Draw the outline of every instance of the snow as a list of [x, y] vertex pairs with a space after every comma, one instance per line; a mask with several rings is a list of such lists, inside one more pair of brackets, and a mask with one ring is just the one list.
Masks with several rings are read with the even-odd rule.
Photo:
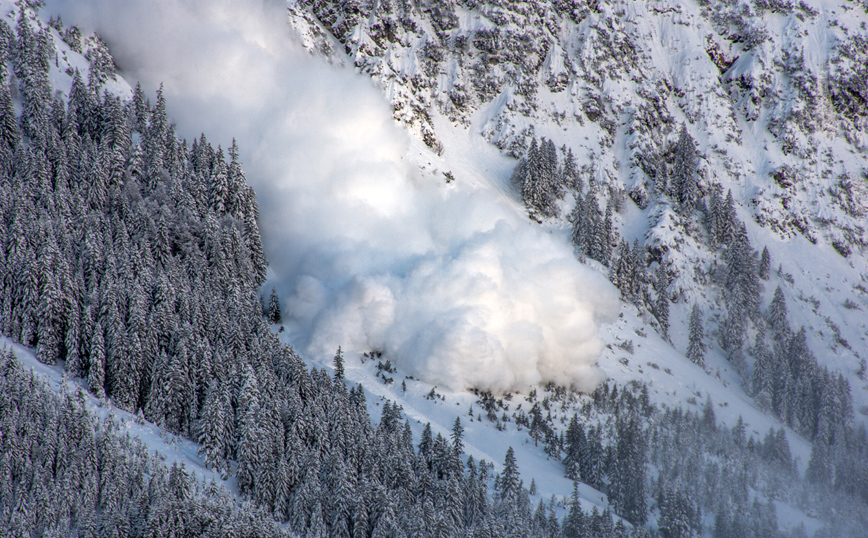
[[[481, 412], [467, 386], [520, 390], [550, 379], [590, 388], [604, 376], [622, 385], [636, 379], [648, 383], [653, 403], [697, 411], [710, 396], [719, 423], [732, 427], [741, 416], [749, 434], [760, 438], [781, 423], [760, 411], [710, 335], [705, 370], [686, 360], [688, 314], [694, 302], [714, 310], [720, 300], [713, 287], [694, 281], [693, 268], [709, 269], [715, 257], [696, 237], [686, 235], [664, 203], [641, 210], [629, 203], [619, 217], [622, 236], [668, 247], [664, 261], [676, 274], [669, 343], [653, 331], [648, 314], [617, 302], [601, 268], [575, 261], [564, 222], [532, 223], [508, 181], [514, 162], [488, 141], [507, 145], [532, 124], [536, 134], [573, 147], [581, 164], [594, 163], [600, 183], [628, 187], [646, 178], [630, 163], [650, 134], [632, 131], [631, 119], [646, 102], [642, 95], [661, 95], [676, 126], [685, 121], [705, 158], [706, 174], [734, 192], [753, 247], [771, 252], [772, 276], [764, 285], [763, 306], [780, 284], [787, 300], [791, 325], [808, 329], [808, 341], [820, 364], [844, 375], [852, 385], [857, 422], [868, 422], [868, 385], [856, 375], [860, 359], [868, 357], [868, 266], [864, 250], [842, 258], [829, 243], [866, 221], [846, 214], [827, 193], [841, 174], [857, 179], [867, 168], [864, 148], [844, 143], [835, 125], [825, 122], [790, 155], [768, 131], [768, 118], [787, 112], [766, 101], [755, 108], [747, 91], [728, 96], [717, 82], [744, 79], [793, 97], [789, 81], [768, 61], [785, 47], [804, 50], [807, 70], [823, 73], [843, 30], [827, 27], [838, 2], [817, 3], [822, 15], [803, 23], [776, 14], [764, 18], [771, 39], [756, 53], [734, 48], [724, 51], [735, 63], [723, 75], [702, 51], [709, 36], [717, 36], [694, 4], [630, 3], [622, 22], [647, 48], [638, 52], [632, 78], [602, 80], [596, 91], [619, 122], [613, 138], [585, 115], [587, 88], [574, 84], [558, 94], [539, 84], [538, 117], [530, 118], [509, 111], [516, 94], [510, 85], [463, 120], [435, 111], [430, 121], [441, 145], [439, 154], [397, 128], [380, 90], [350, 69], [327, 65], [304, 51], [318, 46], [310, 22], [292, 15], [301, 36], [287, 32], [281, 10], [244, 10], [224, 1], [205, 8], [183, 4], [92, 0], [62, 7], [64, 18], [105, 35], [129, 80], [139, 80], [152, 91], [162, 80], [178, 130], [190, 139], [202, 130], [225, 147], [237, 135], [248, 177], [258, 192], [271, 275], [290, 317], [284, 337], [316, 364], [328, 364], [338, 344], [347, 352], [347, 379], [365, 385], [372, 417], [378, 417], [385, 398], [400, 404], [417, 437], [427, 421], [435, 433], [448, 434], [456, 417], [462, 417], [468, 454], [499, 466], [508, 447], [513, 446], [526, 485], [534, 478], [542, 496], [568, 497], [573, 488], [560, 463], [552, 461], [511, 423], [501, 432], [489, 420], [470, 420]], [[563, 29], [565, 37], [549, 53], [546, 74], [587, 71], [604, 49], [593, 26], [613, 14], [605, 12]], [[181, 461], [200, 478], [218, 478], [204, 467], [192, 442], [162, 437], [157, 428], [114, 409], [123, 425], [170, 461]], [[400, 77], [419, 74], [414, 45], [391, 48], [380, 66], [382, 89], [392, 101], [408, 98]], [[393, 385], [382, 382], [372, 361], [362, 364], [361, 353], [376, 350], [400, 367]], [[56, 39], [64, 62], [51, 72], [60, 88], [70, 85], [65, 66], [84, 70], [87, 62]], [[15, 348], [21, 361], [59, 388], [62, 368], [40, 365], [27, 350]], [[780, 187], [769, 175], [785, 164], [799, 165], [801, 183], [794, 189]], [[820, 523], [792, 507], [777, 502], [778, 519], [815, 530]], [[803, 473], [810, 455], [810, 442], [787, 429], [791, 449]], [[462, 30], [491, 27], [488, 18], [463, 10], [459, 19]], [[437, 86], [444, 92], [470, 75], [453, 64]], [[826, 221], [803, 236], [789, 222], [802, 214]], [[604, 495], [584, 485], [579, 489], [586, 508], [607, 506]], [[657, 91], [665, 85], [675, 85], [686, 96], [676, 98]], [[91, 398], [88, 407], [103, 417], [111, 410]], [[545, 115], [552, 111], [569, 111], [563, 124]], [[716, 328], [717, 309], [704, 319], [707, 330]], [[618, 346], [629, 339], [635, 344], [633, 355]], [[432, 388], [445, 399], [426, 399]], [[120, 80], [112, 91], [130, 92]], [[337, 51], [331, 61], [350, 63]], [[822, 119], [835, 113], [819, 109]]]

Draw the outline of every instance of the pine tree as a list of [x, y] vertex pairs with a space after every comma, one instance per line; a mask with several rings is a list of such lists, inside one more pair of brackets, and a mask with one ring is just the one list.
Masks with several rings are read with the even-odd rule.
[[104, 387], [105, 379], [105, 363], [104, 332], [101, 322], [96, 322], [91, 339], [89, 357], [88, 382], [89, 390], [98, 398], [105, 398], [105, 393]]
[[[62, 343], [61, 328], [63, 322], [60, 307], [62, 303], [62, 298], [59, 283], [55, 274], [49, 272], [41, 279], [45, 284], [41, 293], [38, 310], [39, 324], [37, 334], [37, 347], [36, 356], [41, 363], [53, 365], [59, 357]], [[49, 254], [43, 254], [45, 262], [51, 263], [57, 258]]]
[[727, 275], [725, 283], [724, 294], [728, 307], [733, 306], [742, 314], [755, 319], [759, 312], [759, 300], [760, 288], [757, 257], [756, 253], [751, 247], [744, 224], [740, 224], [727, 249], [725, 258], [727, 265]]
[[256, 485], [255, 481], [256, 471], [261, 462], [261, 442], [259, 422], [260, 418], [261, 398], [257, 377], [250, 365], [245, 365], [243, 372], [243, 385], [239, 396], [236, 414], [237, 420], [237, 444], [236, 448], [238, 463], [237, 477], [239, 488], [243, 493], [252, 493]]
[[556, 212], [555, 200], [557, 187], [556, 188], [554, 173], [557, 169], [556, 150], [554, 152], [554, 162], [552, 161], [553, 145], [551, 141], [543, 139], [540, 144], [533, 137], [526, 156], [516, 167], [512, 176], [512, 181], [519, 186], [522, 198], [528, 208], [533, 212], [545, 217], [555, 216]]
[[569, 219], [572, 223], [571, 240], [577, 251], [580, 258], [586, 255], [586, 232], [585, 209], [586, 199], [582, 196], [581, 192], [576, 192], [576, 203]]
[[694, 141], [686, 129], [686, 125], [682, 124], [675, 150], [675, 157], [673, 166], [672, 185], [678, 204], [679, 213], [686, 216], [691, 214], [695, 208], [698, 197], [697, 177], [698, 173], [698, 158]]
[[777, 373], [774, 362], [774, 356], [765, 343], [765, 336], [764, 332], [761, 328], [757, 333], [754, 345], [751, 351], [756, 360], [754, 370], [749, 381], [749, 393], [755, 397], [760, 408], [766, 411], [771, 409], [774, 398], [776, 378]]
[[705, 404], [703, 407], [702, 420], [702, 424], [708, 431], [712, 432], [716, 430], [716, 419], [713, 404], [709, 395], [706, 400]]
[[271, 324], [277, 324], [281, 322], [282, 318], [281, 308], [279, 298], [275, 288], [273, 288], [270, 295], [268, 303], [268, 319]]
[[613, 241], [617, 238], [614, 229], [613, 219], [614, 205], [614, 198], [610, 197], [607, 202], [605, 213], [601, 226], [599, 236], [595, 242], [599, 245], [598, 249], [599, 261], [606, 266], [610, 265], [611, 250]]
[[229, 393], [224, 391], [218, 378], [213, 378], [209, 387], [205, 405], [199, 424], [199, 433], [198, 440], [201, 445], [198, 453], [204, 457], [206, 467], [220, 471], [224, 469], [229, 453], [229, 444], [231, 440], [227, 435], [226, 423], [230, 421], [231, 403], [227, 397]]
[[583, 187], [581, 178], [580, 178], [573, 153], [570, 147], [566, 152], [562, 169], [562, 173], [563, 183], [567, 189], [572, 190], [579, 194], [581, 193]]
[[47, 31], [34, 32], [30, 23], [27, 9], [19, 9], [18, 28], [18, 38], [15, 44], [15, 73], [18, 78], [22, 96], [22, 114], [20, 120], [23, 134], [35, 141], [40, 149], [45, 148], [45, 138], [48, 132], [46, 114], [51, 93], [49, 77], [49, 69], [52, 43]]
[[788, 340], [791, 334], [791, 330], [788, 319], [788, 315], [786, 301], [781, 288], [778, 286], [775, 290], [773, 297], [768, 310], [766, 318], [773, 333], [775, 340], [780, 341]]
[[513, 448], [510, 446], [506, 453], [502, 472], [501, 472], [497, 481], [499, 497], [502, 503], [514, 503], [518, 500], [520, 484], [518, 468]]
[[718, 230], [720, 227], [721, 214], [724, 201], [720, 194], [721, 189], [720, 185], [715, 183], [711, 187], [706, 206], [705, 218], [704, 220], [710, 247], [715, 250], [719, 245], [718, 240]]
[[592, 226], [589, 230], [587, 253], [589, 257], [599, 261], [605, 265], [608, 265], [608, 252], [609, 248], [605, 218], [594, 200], [590, 208], [590, 215], [592, 222]]
[[621, 292], [622, 297], [631, 303], [635, 298], [632, 291], [637, 287], [634, 281], [636, 276], [636, 270], [634, 266], [634, 258], [629, 244], [622, 238], [615, 255], [609, 274], [609, 279]]
[[454, 461], [453, 470], [454, 474], [460, 474], [464, 468], [461, 459], [464, 453], [464, 448], [463, 437], [464, 429], [460, 421], [460, 417], [456, 417], [450, 436], [452, 442], [451, 447]]
[[369, 535], [369, 517], [366, 499], [366, 488], [361, 492], [357, 492], [356, 495], [357, 500], [353, 514], [353, 538], [367, 538]]
[[770, 276], [770, 255], [767, 247], [764, 247], [761, 254], [759, 266], [758, 270], [759, 272], [759, 277], [763, 280], [768, 280]]
[[[0, 140], [11, 154], [15, 149], [20, 140], [20, 132], [17, 119], [15, 112], [10, 88], [8, 71], [5, 69], [0, 69]], [[7, 56], [7, 46], [0, 46], [0, 65], [6, 66]]]
[[344, 360], [343, 354], [340, 345], [333, 359], [334, 373], [334, 377], [335, 381], [340, 382], [345, 379]]
[[[156, 92], [156, 102], [151, 112], [146, 130], [143, 134], [142, 143], [146, 156], [146, 171], [149, 190], [154, 191], [160, 177], [159, 173], [164, 169], [166, 160], [166, 150], [168, 142], [169, 132], [168, 120], [166, 114], [166, 105], [162, 83]], [[222, 216], [222, 212], [217, 215]]]
[[734, 198], [731, 190], [729, 190], [720, 211], [719, 221], [719, 225], [716, 232], [718, 244], [731, 245], [740, 224], [737, 215]]
[[588, 429], [586, 439], [586, 448], [580, 455], [579, 463], [580, 473], [583, 481], [595, 488], [599, 489], [603, 485], [604, 463], [606, 456], [602, 443], [602, 428], [592, 426]]
[[615, 458], [613, 464], [612, 482], [614, 486], [610, 497], [618, 513], [635, 525], [643, 525], [648, 517], [648, 509], [645, 498], [645, 481], [647, 450], [647, 443], [640, 424], [640, 419], [634, 410], [630, 410], [626, 415], [619, 420], [617, 426], [617, 433], [618, 437], [615, 448]]
[[698, 306], [695, 303], [692, 308], [689, 323], [689, 338], [686, 356], [695, 364], [701, 367], [705, 366], [704, 358], [707, 347], [704, 341], [704, 330], [702, 320], [702, 314]]
[[746, 315], [737, 302], [731, 306], [728, 305], [726, 316], [720, 326], [720, 345], [726, 353], [726, 357], [736, 368], [741, 373], [746, 366], [743, 351], [744, 341], [746, 337], [747, 326]]
[[647, 453], [645, 435], [641, 428], [640, 419], [632, 409], [619, 418], [617, 424], [617, 439], [614, 456], [611, 484], [610, 499], [617, 512], [623, 517], [635, 525], [643, 525], [647, 518], [647, 510], [645, 489], [646, 465]]
[[566, 431], [565, 442], [566, 454], [563, 461], [566, 470], [565, 475], [572, 480], [578, 480], [584, 478], [581, 473], [581, 468], [580, 464], [582, 454], [587, 450], [586, 445], [586, 438], [584, 429], [578, 421], [577, 415], [574, 414]]
[[732, 434], [733, 440], [736, 446], [740, 448], [745, 446], [746, 430], [743, 419], [740, 414], [736, 425], [732, 428]]
[[669, 340], [668, 330], [669, 332], [669, 300], [665, 291], [659, 294], [655, 306], [655, 316], [659, 324], [661, 335], [664, 340]]
[[586, 535], [584, 516], [581, 506], [578, 488], [578, 481], [573, 480], [573, 491], [570, 500], [568, 511], [563, 523], [563, 534], [564, 538], [580, 538]]
[[89, 48], [85, 56], [90, 61], [89, 86], [96, 89], [104, 85], [107, 80], [114, 77], [116, 69], [113, 59], [106, 44], [98, 34], [95, 34], [88, 39], [89, 43]]
[[685, 494], [679, 491], [667, 486], [660, 504], [660, 516], [659, 527], [662, 535], [666, 538], [690, 538], [694, 536], [694, 527], [698, 527], [695, 508]]

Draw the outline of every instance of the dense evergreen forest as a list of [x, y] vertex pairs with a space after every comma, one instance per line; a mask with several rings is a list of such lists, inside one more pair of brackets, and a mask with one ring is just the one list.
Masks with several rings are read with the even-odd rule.
[[[637, 525], [646, 525], [653, 515], [660, 535], [668, 537], [710, 536], [717, 538], [807, 536], [807, 531], [797, 525], [788, 532], [779, 531], [778, 502], [787, 503], [823, 517], [831, 524], [814, 534], [819, 537], [862, 536], [868, 518], [864, 460], [868, 454], [864, 428], [844, 432], [833, 450], [816, 439], [805, 474], [800, 472], [783, 428], [772, 428], [760, 437], [749, 432], [741, 419], [730, 429], [718, 423], [715, 410], [721, 403], [696, 401], [697, 412], [652, 404], [647, 384], [635, 382], [624, 386], [606, 382], [590, 395], [581, 395], [551, 384], [520, 399], [480, 393], [478, 403], [497, 424], [512, 423], [525, 431], [530, 441], [541, 447], [550, 458], [561, 460], [566, 477], [605, 492], [616, 514]], [[567, 515], [564, 524], [565, 536], [586, 536], [568, 533], [573, 516]]]
[[81, 391], [56, 394], [33, 374], [23, 370], [11, 352], [0, 352], [0, 424], [3, 455], [0, 459], [0, 526], [3, 536], [22, 538], [34, 536], [56, 537], [69, 536], [90, 537], [163, 536], [239, 536], [250, 537], [289, 536], [262, 510], [247, 504], [240, 506], [218, 483], [200, 484], [177, 464], [168, 467], [137, 439], [122, 435], [112, 416], [99, 422], [86, 409], [86, 395]]

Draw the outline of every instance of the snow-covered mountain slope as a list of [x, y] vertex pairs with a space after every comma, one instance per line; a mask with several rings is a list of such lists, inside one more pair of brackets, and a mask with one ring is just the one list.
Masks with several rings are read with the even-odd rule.
[[81, 389], [86, 396], [86, 407], [90, 415], [101, 420], [112, 420], [117, 427], [116, 432], [122, 436], [127, 435], [139, 439], [168, 466], [175, 464], [181, 465], [202, 484], [212, 481], [222, 484], [234, 497], [238, 494], [234, 479], [224, 480], [220, 473], [207, 468], [198, 452], [200, 445], [170, 432], [131, 413], [115, 406], [110, 401], [98, 399], [88, 392], [87, 380], [69, 377], [64, 371], [62, 365], [45, 365], [37, 360], [32, 350], [19, 345], [4, 337], [0, 337], [0, 349], [12, 351], [21, 365], [47, 383], [55, 393], [67, 392], [71, 394]]
[[[716, 185], [731, 191], [753, 247], [769, 249], [773, 271], [761, 299], [765, 308], [778, 284], [783, 288], [794, 327], [806, 326], [809, 344], [821, 363], [849, 378], [858, 409], [868, 406], [864, 380], [856, 374], [868, 352], [866, 345], [868, 170], [868, 96], [865, 76], [868, 11], [855, 2], [587, 2], [466, 2], [442, 3], [303, 1], [289, 3], [290, 19], [305, 46], [335, 62], [350, 65], [373, 78], [393, 105], [394, 117], [445, 158], [467, 162], [467, 140], [480, 136], [513, 157], [523, 155], [531, 137], [545, 137], [573, 151], [586, 181], [592, 180], [616, 195], [630, 197], [615, 219], [622, 238], [639, 240], [669, 273], [674, 347], [686, 350], [686, 322], [693, 302], [705, 307], [714, 329], [721, 293], [713, 284], [720, 259], [708, 245], [700, 215], [685, 218], [675, 214], [673, 202], [654, 187], [657, 165], [661, 160], [669, 162], [681, 123], [696, 142], [700, 156], [698, 186], [704, 196]], [[507, 174], [484, 173], [496, 187], [508, 191]], [[555, 234], [564, 227], [557, 219], [546, 224]]]
[[[624, 306], [619, 321], [604, 324], [601, 334], [608, 345], [598, 363], [612, 380], [649, 382], [652, 401], [669, 405], [701, 406], [706, 394], [719, 404], [719, 418], [732, 427], [741, 415], [760, 435], [769, 424], [768, 403], [754, 399], [749, 379], [759, 365], [750, 351], [745, 365], [733, 365], [718, 344], [726, 317], [725, 252], [711, 243], [705, 205], [686, 215], [679, 214], [677, 201], [659, 186], [672, 167], [682, 124], [699, 149], [697, 188], [704, 204], [714, 190], [733, 195], [737, 215], [754, 249], [769, 251], [772, 270], [759, 295], [763, 312], [780, 286], [794, 331], [804, 326], [808, 345], [820, 364], [849, 382], [857, 424], [866, 424], [868, 397], [864, 364], [868, 350], [868, 266], [866, 224], [868, 205], [868, 100], [865, 69], [868, 8], [855, 2], [588, 2], [458, 2], [445, 3], [302, 1], [289, 2], [290, 21], [312, 53], [371, 76], [392, 104], [393, 116], [436, 153], [458, 182], [478, 183], [481, 176], [494, 189], [520, 200], [519, 189], [510, 183], [509, 170], [489, 166], [478, 141], [485, 140], [508, 156], [523, 157], [533, 138], [545, 137], [575, 155], [585, 185], [594, 182], [601, 193], [623, 201], [614, 217], [617, 236], [640, 243], [649, 256], [649, 272], [666, 271], [665, 293], [672, 301], [668, 339], [659, 339], [653, 308]], [[703, 372], [683, 357], [688, 345], [688, 321], [693, 304], [703, 311], [710, 349]], [[559, 203], [560, 217], [544, 219], [543, 228], [569, 242], [571, 197]], [[804, 470], [810, 456], [811, 445], [794, 433], [790, 440]], [[749, 327], [745, 347], [753, 343], [762, 322]], [[635, 352], [623, 351], [629, 340]]]
[[[753, 6], [650, 3], [594, 4], [583, 10], [570, 3], [437, 3], [421, 8], [395, 3], [292, 3], [289, 16], [304, 45], [373, 76], [392, 103], [392, 111], [361, 77], [302, 55], [278, 22], [222, 5], [196, 20], [196, 8], [163, 4], [156, 12], [96, 2], [103, 20], [70, 7], [63, 18], [100, 29], [126, 72], [152, 86], [163, 80], [179, 133], [194, 137], [201, 129], [240, 136], [245, 165], [262, 201], [262, 221], [272, 272], [290, 319], [284, 339], [308, 352], [308, 360], [328, 363], [338, 343], [348, 347], [346, 378], [364, 384], [374, 419], [386, 398], [401, 405], [417, 438], [426, 422], [447, 437], [457, 416], [464, 422], [467, 454], [500, 464], [508, 447], [514, 447], [526, 486], [534, 479], [539, 499], [554, 495], [560, 516], [572, 489], [561, 462], [531, 440], [518, 412], [557, 393], [546, 381], [590, 387], [599, 380], [594, 362], [622, 388], [637, 380], [646, 383], [652, 404], [700, 412], [708, 400], [726, 434], [742, 420], [754, 440], [781, 425], [745, 391], [755, 357], [738, 372], [716, 343], [724, 291], [721, 250], [710, 247], [701, 209], [686, 216], [655, 186], [658, 170], [669, 168], [682, 122], [700, 149], [699, 190], [706, 197], [716, 184], [732, 192], [752, 246], [770, 251], [773, 269], [761, 295], [764, 309], [779, 284], [787, 300], [790, 324], [807, 328], [808, 343], [821, 364], [849, 379], [857, 412], [868, 404], [858, 361], [866, 356], [865, 181], [864, 93], [859, 87], [864, 14], [854, 4]], [[664, 266], [672, 305], [668, 340], [657, 333], [660, 323], [645, 305], [622, 304], [615, 315], [605, 265], [574, 259], [567, 215], [578, 192], [559, 202], [562, 217], [531, 221], [510, 178], [513, 166], [533, 137], [543, 136], [574, 151], [585, 183], [624, 203], [614, 217], [619, 237], [642, 242], [651, 256], [650, 270]], [[768, 477], [765, 469], [748, 489], [758, 504], [775, 501], [782, 528], [823, 526], [803, 504], [778, 492], [801, 480], [786, 473]], [[710, 348], [704, 369], [686, 360], [688, 316], [693, 303], [703, 306]], [[569, 392], [570, 401], [548, 411], [555, 436], [566, 432], [569, 417], [592, 399]], [[811, 442], [788, 429], [785, 436], [803, 474], [811, 456]], [[599, 490], [584, 482], [578, 491], [584, 507], [617, 507]], [[486, 396], [463, 388], [521, 389], [488, 410]], [[582, 420], [614, 430], [615, 411], [593, 411]], [[399, 368], [384, 374], [363, 352], [384, 352]], [[393, 112], [420, 140], [408, 140], [389, 123]], [[182, 444], [180, 457], [200, 467], [192, 445]], [[649, 526], [661, 525], [662, 508], [654, 506]], [[793, 42], [804, 48], [804, 62], [793, 58]], [[186, 16], [183, 35], [176, 32], [179, 12]], [[705, 453], [710, 468], [724, 458]], [[607, 319], [598, 333], [594, 317]], [[750, 327], [749, 344], [760, 324]]]

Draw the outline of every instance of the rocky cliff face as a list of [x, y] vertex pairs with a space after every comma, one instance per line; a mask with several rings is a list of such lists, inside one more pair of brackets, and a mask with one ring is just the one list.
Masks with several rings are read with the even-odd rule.
[[783, 237], [801, 234], [813, 242], [829, 242], [844, 256], [865, 249], [868, 162], [868, 6], [853, 2], [734, 1], [687, 3], [665, 1], [623, 2], [546, 0], [523, 2], [465, 0], [447, 2], [300, 0], [290, 5], [291, 18], [308, 47], [341, 62], [350, 62], [377, 81], [393, 105], [395, 117], [433, 148], [441, 148], [434, 118], [441, 117], [458, 126], [472, 129], [515, 158], [523, 155], [532, 136], [546, 136], [574, 150], [580, 163], [591, 163], [602, 182], [640, 198], [652, 193], [657, 160], [666, 160], [682, 122], [697, 141], [702, 155], [700, 187], [705, 193], [714, 182], [734, 191], [736, 198], [760, 225]]

